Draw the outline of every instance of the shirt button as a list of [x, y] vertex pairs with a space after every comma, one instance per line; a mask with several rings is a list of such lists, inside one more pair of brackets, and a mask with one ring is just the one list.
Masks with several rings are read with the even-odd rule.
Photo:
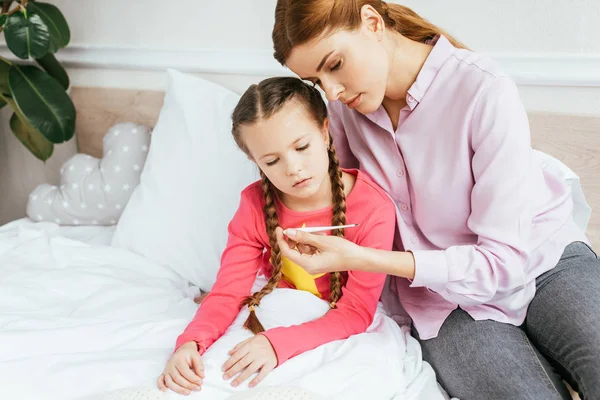
[[416, 244], [418, 242], [418, 238], [415, 236], [414, 236], [410, 239], [411, 243]]
[[409, 103], [413, 103], [415, 100], [411, 95], [407, 95], [407, 99]]
[[404, 175], [404, 171], [402, 170], [398, 170], [397, 172], [397, 176], [399, 177], [403, 177]]
[[408, 210], [408, 206], [405, 204], [401, 204], [400, 208], [401, 208], [402, 211], [406, 211]]

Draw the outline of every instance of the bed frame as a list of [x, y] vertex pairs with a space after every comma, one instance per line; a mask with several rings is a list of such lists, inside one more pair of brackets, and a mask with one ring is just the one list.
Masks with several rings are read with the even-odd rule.
[[[580, 115], [531, 112], [529, 116], [533, 147], [557, 158], [567, 165], [580, 177], [586, 199], [593, 211], [587, 233], [594, 248], [600, 250], [600, 214], [595, 212], [600, 209], [600, 116], [584, 116]], [[116, 123], [129, 121], [154, 126], [163, 103], [164, 92], [143, 90], [74, 87], [71, 92], [77, 111], [77, 139], [79, 151], [98, 157], [102, 155], [102, 139], [107, 130]]]

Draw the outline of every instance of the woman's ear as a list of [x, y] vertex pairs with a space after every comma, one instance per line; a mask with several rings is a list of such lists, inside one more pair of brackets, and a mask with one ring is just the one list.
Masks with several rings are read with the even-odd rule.
[[360, 11], [361, 23], [362, 28], [368, 33], [376, 35], [378, 39], [381, 39], [383, 36], [385, 24], [384, 25], [383, 17], [369, 4], [362, 6]]

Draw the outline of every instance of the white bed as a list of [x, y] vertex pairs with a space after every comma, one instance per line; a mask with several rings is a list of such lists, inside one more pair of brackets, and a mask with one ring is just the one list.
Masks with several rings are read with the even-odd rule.
[[[114, 227], [60, 227], [52, 223], [36, 223], [23, 218], [0, 228], [0, 399], [72, 399], [117, 400], [182, 398], [172, 393], [163, 394], [154, 387], [155, 381], [170, 353], [176, 337], [190, 320], [196, 309], [193, 299], [198, 292], [168, 268], [157, 265], [128, 251], [109, 246]], [[329, 398], [358, 399], [366, 398], [441, 399], [446, 398], [438, 388], [432, 369], [422, 361], [419, 347], [406, 328], [400, 330], [391, 319], [379, 314], [368, 335], [332, 343], [288, 361], [278, 373], [276, 369], [262, 385], [279, 387], [273, 394], [246, 398], [292, 398], [295, 389], [310, 389]], [[206, 354], [207, 378], [204, 390], [190, 398], [224, 399], [232, 395], [242, 396], [244, 389], [234, 390], [214, 372], [224, 359], [224, 351], [249, 334], [239, 327], [241, 320]], [[303, 295], [298, 291], [284, 290], [271, 296], [271, 302], [265, 302], [264, 309], [277, 318], [262, 317], [266, 325], [291, 322], [289, 315], [301, 316], [306, 303], [296, 310], [280, 306], [291, 296]], [[319, 307], [317, 303], [312, 312], [300, 318], [315, 318]], [[303, 390], [298, 398], [321, 398], [316, 396], [310, 397]]]

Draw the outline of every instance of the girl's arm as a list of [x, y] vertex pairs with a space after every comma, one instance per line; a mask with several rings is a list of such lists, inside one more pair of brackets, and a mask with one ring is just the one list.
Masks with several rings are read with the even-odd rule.
[[231, 325], [238, 314], [242, 300], [250, 294], [259, 268], [264, 247], [259, 238], [259, 230], [264, 224], [257, 218], [255, 202], [248, 190], [242, 193], [239, 207], [228, 227], [229, 236], [227, 245], [221, 259], [221, 265], [214, 285], [210, 292], [202, 302], [195, 316], [177, 340], [175, 350], [185, 343], [192, 341], [197, 343], [201, 355], [205, 350], [224, 334], [227, 328]]
[[[346, 283], [342, 290], [342, 296], [335, 309], [331, 310], [321, 318], [295, 326], [274, 328], [263, 333], [270, 341], [276, 353], [279, 366], [290, 358], [329, 342], [347, 338], [352, 335], [364, 332], [372, 322], [385, 281], [387, 275], [360, 271], [349, 271]], [[386, 202], [379, 207], [366, 219], [367, 222], [362, 230], [362, 234], [358, 241], [361, 246], [371, 247], [390, 250], [392, 246], [395, 228], [395, 208], [392, 202], [386, 198]]]

